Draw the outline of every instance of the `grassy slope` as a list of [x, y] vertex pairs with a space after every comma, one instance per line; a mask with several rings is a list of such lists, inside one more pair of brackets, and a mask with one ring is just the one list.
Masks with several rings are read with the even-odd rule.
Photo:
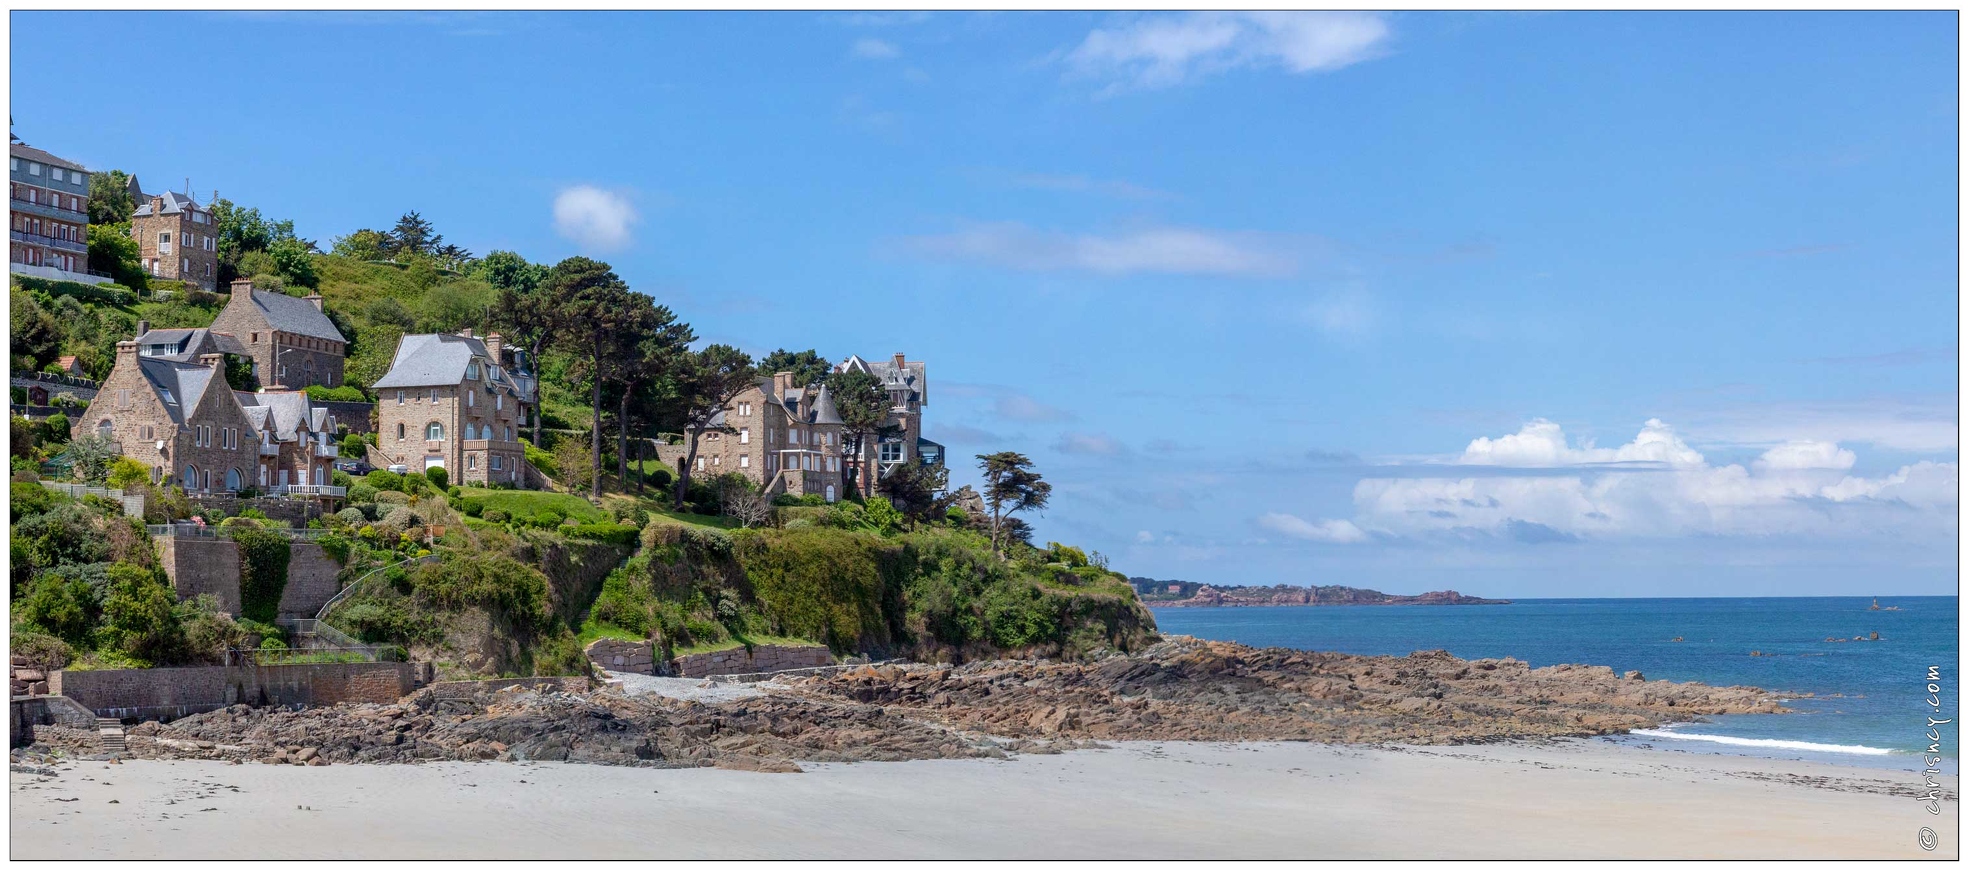
[[481, 516], [484, 510], [501, 510], [516, 518], [523, 518], [529, 521], [549, 510], [584, 523], [604, 522], [610, 519], [607, 513], [593, 506], [584, 498], [572, 494], [519, 490], [494, 490], [478, 487], [463, 487], [459, 493], [466, 504], [479, 506]]

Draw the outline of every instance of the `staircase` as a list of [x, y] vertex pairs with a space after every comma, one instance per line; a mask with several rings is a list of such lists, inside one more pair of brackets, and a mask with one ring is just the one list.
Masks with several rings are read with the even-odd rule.
[[124, 756], [128, 754], [124, 728], [121, 720], [114, 718], [98, 717], [97, 726], [102, 753]]

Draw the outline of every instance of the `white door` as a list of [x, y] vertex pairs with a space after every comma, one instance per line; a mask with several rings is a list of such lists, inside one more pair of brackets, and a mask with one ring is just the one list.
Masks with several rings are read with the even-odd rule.
[[830, 503], [836, 501], [835, 485], [830, 484], [825, 487], [825, 500]]
[[442, 457], [426, 456], [424, 463], [424, 467], [427, 471], [433, 468], [441, 468], [445, 465]]

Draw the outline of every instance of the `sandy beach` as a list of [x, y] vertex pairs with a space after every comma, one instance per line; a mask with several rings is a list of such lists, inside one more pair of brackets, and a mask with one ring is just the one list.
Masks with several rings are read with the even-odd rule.
[[[1116, 742], [1103, 749], [1013, 758], [807, 765], [804, 774], [770, 774], [708, 769], [662, 770], [556, 763], [459, 763], [295, 767], [188, 760], [66, 763], [51, 777], [16, 769], [11, 775], [11, 854], [14, 859], [429, 858], [1956, 858], [1956, 801], [1932, 817], [1913, 796], [1920, 780], [1915, 773], [1613, 746], [1605, 742], [1568, 740], [1535, 745], [1406, 748], [1287, 743]], [[1916, 845], [1923, 825], [1940, 835], [1933, 853]]]

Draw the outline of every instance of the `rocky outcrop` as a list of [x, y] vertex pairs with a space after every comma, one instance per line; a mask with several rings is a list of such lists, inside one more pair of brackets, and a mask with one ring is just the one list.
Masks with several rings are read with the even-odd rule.
[[1086, 663], [1007, 659], [963, 665], [886, 665], [782, 681], [764, 695], [711, 704], [603, 690], [581, 693], [525, 686], [448, 698], [426, 691], [391, 705], [349, 705], [293, 711], [239, 706], [128, 730], [128, 747], [134, 756], [269, 760], [293, 765], [299, 752], [312, 747], [323, 764], [489, 759], [545, 759], [628, 765], [737, 767], [752, 770], [791, 770], [761, 763], [980, 757], [1072, 747], [1096, 740], [1304, 740], [1343, 743], [1454, 744], [1613, 733], [1716, 714], [1784, 711], [1764, 689], [1650, 681], [1601, 666], [1559, 665], [1535, 669], [1516, 659], [1463, 660], [1437, 650], [1396, 657], [1363, 657], [1174, 638], [1137, 653]]
[[1509, 600], [1498, 600], [1467, 596], [1453, 590], [1427, 592], [1412, 596], [1388, 594], [1373, 590], [1340, 586], [1303, 587], [1287, 585], [1268, 587], [1235, 586], [1219, 588], [1203, 584], [1187, 599], [1146, 600], [1152, 607], [1234, 607], [1316, 605], [1464, 605], [1509, 604]]

